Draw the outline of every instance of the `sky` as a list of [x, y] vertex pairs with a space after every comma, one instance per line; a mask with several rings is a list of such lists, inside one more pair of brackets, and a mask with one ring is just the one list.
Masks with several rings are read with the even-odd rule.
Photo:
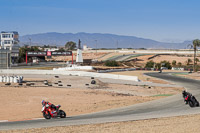
[[80, 32], [93, 33], [108, 33], [120, 35], [125, 35], [151, 39], [164, 42], [180, 42], [188, 40], [200, 39], [200, 7], [199, 9], [200, 1], [198, 0], [0, 0], [0, 31], [18, 31], [20, 35], [24, 35], [31, 34], [51, 32], [68, 33], [76, 33]]

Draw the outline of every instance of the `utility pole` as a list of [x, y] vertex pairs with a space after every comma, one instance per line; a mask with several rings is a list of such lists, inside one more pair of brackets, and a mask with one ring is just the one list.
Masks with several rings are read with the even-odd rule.
[[96, 57], [97, 55], [97, 40], [95, 40], [96, 44], [95, 42], [96, 46]]
[[31, 46], [31, 38], [29, 38], [30, 44], [30, 48]]

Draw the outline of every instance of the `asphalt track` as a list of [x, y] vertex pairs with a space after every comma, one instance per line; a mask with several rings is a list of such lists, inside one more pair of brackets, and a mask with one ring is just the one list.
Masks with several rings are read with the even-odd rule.
[[[0, 130], [18, 129], [37, 128], [45, 127], [60, 126], [78, 125], [85, 124], [93, 124], [98, 123], [115, 122], [126, 121], [135, 120], [139, 120], [165, 117], [176, 116], [192, 114], [197, 114], [200, 112], [200, 108], [198, 107], [194, 108], [190, 108], [189, 106], [184, 104], [183, 99], [181, 94], [177, 94], [179, 95], [172, 96], [165, 98], [135, 105], [130, 106], [116, 109], [109, 110], [95, 113], [76, 116], [68, 117], [64, 119], [58, 119], [44, 120], [46, 119], [36, 120], [23, 121], [13, 122], [1, 122], [0, 125]], [[200, 81], [173, 76], [173, 75], [165, 73], [149, 73], [147, 75], [166, 80], [168, 80], [184, 87], [194, 95], [198, 99], [196, 100], [200, 100]]]

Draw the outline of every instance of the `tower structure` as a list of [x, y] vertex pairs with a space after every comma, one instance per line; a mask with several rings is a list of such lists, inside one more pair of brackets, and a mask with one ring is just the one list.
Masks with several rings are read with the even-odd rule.
[[77, 51], [76, 62], [77, 63], [83, 63], [83, 60], [81, 47], [81, 43], [80, 39], [79, 39]]
[[2, 31], [0, 34], [0, 48], [3, 49], [8, 49], [10, 50], [11, 62], [14, 63], [18, 62], [19, 52], [19, 36], [18, 32], [14, 31]]

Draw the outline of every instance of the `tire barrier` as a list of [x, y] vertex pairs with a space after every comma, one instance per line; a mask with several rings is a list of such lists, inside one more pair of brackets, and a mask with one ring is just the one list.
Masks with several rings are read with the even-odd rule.
[[45, 85], [48, 85], [48, 81], [46, 79], [44, 82]]
[[96, 82], [97, 81], [93, 80], [92, 79], [91, 84], [96, 84]]
[[4, 85], [11, 85], [11, 83], [7, 83]]
[[31, 86], [31, 84], [27, 83], [26, 86]]
[[22, 83], [23, 81], [23, 76], [0, 76], [0, 82], [9, 83]]

